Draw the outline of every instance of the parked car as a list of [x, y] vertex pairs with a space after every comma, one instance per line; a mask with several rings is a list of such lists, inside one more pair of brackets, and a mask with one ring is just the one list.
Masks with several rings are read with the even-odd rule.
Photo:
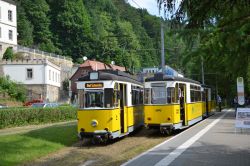
[[6, 105], [0, 104], [0, 109], [8, 108], [8, 106]]
[[33, 103], [44, 103], [44, 101], [40, 99], [33, 99], [35, 100], [30, 100], [32, 101], [25, 102], [23, 106], [32, 106]]
[[33, 103], [31, 107], [38, 108], [50, 108], [56, 107], [60, 106], [56, 103]]

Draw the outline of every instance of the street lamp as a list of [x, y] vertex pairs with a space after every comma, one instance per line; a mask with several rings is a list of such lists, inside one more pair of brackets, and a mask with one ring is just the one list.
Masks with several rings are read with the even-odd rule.
[[85, 55], [83, 58], [84, 62], [85, 61], [88, 59]]

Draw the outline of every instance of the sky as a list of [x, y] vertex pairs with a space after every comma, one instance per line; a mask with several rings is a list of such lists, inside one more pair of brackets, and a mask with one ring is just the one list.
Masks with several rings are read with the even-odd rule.
[[[159, 15], [159, 9], [157, 3], [157, 1], [155, 0], [127, 0], [131, 6], [132, 6], [136, 8], [143, 8], [147, 9], [148, 12], [152, 15], [160, 16]], [[176, 7], [179, 5], [182, 0], [177, 0]], [[161, 12], [161, 16], [164, 17], [164, 13], [162, 9]]]
[[159, 8], [158, 8], [156, 0], [129, 0], [127, 1], [131, 4], [130, 5], [136, 8], [143, 8], [147, 9], [148, 12], [152, 15], [160, 16], [159, 15]]

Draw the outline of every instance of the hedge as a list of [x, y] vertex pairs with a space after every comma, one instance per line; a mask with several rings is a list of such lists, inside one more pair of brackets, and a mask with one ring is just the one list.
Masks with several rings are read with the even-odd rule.
[[46, 108], [28, 108], [23, 107], [19, 108], [16, 108], [0, 109], [0, 129], [10, 127], [40, 124], [50, 123], [59, 122], [63, 121], [76, 120], [77, 114], [77, 108], [73, 107], [66, 107]]

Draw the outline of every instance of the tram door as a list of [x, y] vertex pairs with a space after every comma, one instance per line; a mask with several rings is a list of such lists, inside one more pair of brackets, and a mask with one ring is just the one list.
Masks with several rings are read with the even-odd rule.
[[179, 88], [180, 92], [179, 96], [180, 98], [180, 116], [181, 116], [180, 118], [182, 122], [183, 127], [184, 126], [187, 125], [187, 121], [186, 108], [186, 85], [184, 84], [179, 84]]
[[210, 116], [209, 115], [209, 113], [208, 110], [209, 112], [208, 105], [208, 89], [205, 89], [205, 100], [206, 104], [205, 102], [206, 110], [206, 117]]
[[126, 116], [125, 110], [126, 100], [126, 90], [127, 88], [125, 84], [119, 84], [120, 94], [120, 123], [121, 133], [127, 132], [126, 129], [126, 123], [125, 123], [127, 119]]

